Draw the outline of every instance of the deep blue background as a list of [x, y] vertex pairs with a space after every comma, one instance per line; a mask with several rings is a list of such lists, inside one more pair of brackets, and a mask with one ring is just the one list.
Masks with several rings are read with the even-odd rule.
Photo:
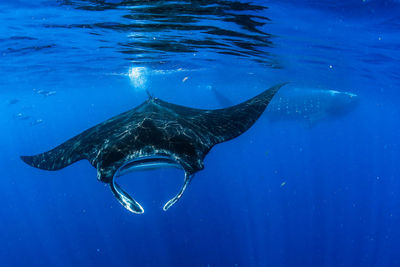
[[[0, 6], [0, 119], [1, 123], [0, 160], [1, 179], [0, 194], [0, 261], [2, 266], [300, 266], [400, 266], [400, 216], [399, 117], [400, 5], [398, 1], [256, 1], [269, 7], [259, 12], [272, 20], [260, 29], [273, 35], [273, 46], [268, 50], [280, 68], [265, 66], [246, 59], [220, 56], [215, 62], [200, 62], [193, 68], [193, 61], [160, 71], [150, 65], [143, 74], [147, 79], [143, 86], [135, 86], [126, 75], [134, 64], [112, 49], [102, 48], [89, 32], [81, 28], [43, 27], [51, 23], [67, 25], [84, 21], [118, 20], [119, 16], [108, 13], [84, 11], [50, 1], [32, 4], [24, 1], [1, 1]], [[123, 179], [145, 209], [145, 214], [139, 216], [129, 213], [115, 200], [108, 187], [96, 180], [96, 170], [86, 161], [79, 162], [60, 171], [48, 172], [31, 168], [19, 159], [19, 155], [34, 154], [47, 150], [91, 126], [139, 104], [146, 99], [145, 88], [161, 99], [189, 106], [207, 108], [220, 107], [209, 87], [213, 86], [237, 103], [248, 98], [277, 83], [285, 81], [297, 86], [350, 91], [360, 95], [360, 105], [345, 117], [324, 121], [311, 128], [300, 122], [269, 122], [264, 116], [247, 132], [238, 138], [214, 147], [205, 160], [205, 169], [197, 174], [181, 200], [167, 212], [162, 212], [161, 206], [176, 193], [182, 181], [182, 172], [173, 170], [162, 170], [126, 175]], [[119, 43], [127, 34], [106, 32], [104, 39], [110, 43]], [[56, 95], [45, 97], [36, 90], [56, 91]], [[216, 56], [203, 51], [198, 57], [207, 58]], [[30, 117], [27, 121], [17, 117], [18, 112]], [[39, 125], [30, 125], [37, 119], [44, 120]]]

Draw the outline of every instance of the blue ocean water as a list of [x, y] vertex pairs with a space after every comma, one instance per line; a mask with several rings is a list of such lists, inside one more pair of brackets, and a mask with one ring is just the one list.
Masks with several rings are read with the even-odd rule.
[[[1, 161], [2, 185], [0, 189], [0, 266], [383, 266], [400, 266], [400, 214], [399, 119], [400, 2], [395, 0], [301, 1], [114, 1], [76, 0], [52, 1], [0, 1], [0, 74]], [[138, 216], [125, 210], [113, 196], [106, 184], [97, 181], [95, 169], [85, 160], [58, 171], [50, 172], [32, 168], [20, 160], [19, 155], [32, 155], [48, 150], [92, 126], [138, 105], [148, 98], [146, 91], [163, 100], [191, 107], [210, 109], [221, 107], [221, 96], [236, 104], [282, 82], [291, 82], [286, 86], [350, 92], [359, 96], [359, 104], [342, 116], [327, 116], [313, 125], [297, 120], [270, 121], [265, 113], [249, 131], [233, 140], [215, 146], [205, 158], [205, 169], [197, 173], [181, 200], [164, 213], [162, 205], [177, 192], [183, 181], [183, 171], [165, 169], [129, 174], [122, 178], [127, 188], [144, 207], [145, 213]]]

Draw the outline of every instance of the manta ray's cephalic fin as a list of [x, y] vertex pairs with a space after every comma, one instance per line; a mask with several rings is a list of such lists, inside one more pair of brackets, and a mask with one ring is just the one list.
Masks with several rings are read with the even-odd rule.
[[114, 195], [119, 202], [127, 209], [132, 212], [137, 214], [141, 214], [144, 213], [144, 210], [140, 204], [136, 201], [126, 192], [116, 183], [114, 178], [110, 184], [110, 187]]
[[185, 172], [184, 184], [183, 185], [177, 195], [171, 199], [164, 205], [163, 210], [166, 211], [180, 199], [190, 182], [192, 177], [191, 175]]
[[[128, 210], [133, 213], [140, 214], [144, 213], [144, 210], [142, 206], [132, 197], [116, 183], [115, 179], [115, 175], [110, 184], [110, 186], [111, 190], [116, 198], [120, 203], [122, 205]], [[191, 180], [192, 177], [193, 176], [185, 172], [184, 182], [179, 192], [163, 206], [163, 210], [166, 211], [180, 199], [185, 191]]]

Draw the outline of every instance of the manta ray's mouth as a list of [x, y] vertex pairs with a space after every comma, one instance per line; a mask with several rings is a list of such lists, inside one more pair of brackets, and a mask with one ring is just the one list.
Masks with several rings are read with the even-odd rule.
[[[181, 164], [171, 157], [155, 155], [157, 156], [149, 156], [137, 158], [131, 161], [126, 162], [125, 164], [118, 169], [112, 180], [110, 184], [111, 189], [113, 193], [117, 199], [125, 208], [134, 213], [140, 214], [144, 213], [143, 207], [116, 183], [115, 178], [119, 177], [125, 174], [135, 171], [143, 170], [156, 169], [164, 167], [171, 167], [180, 169], [184, 169]], [[180, 199], [184, 192], [191, 179], [191, 175], [185, 172], [184, 183], [177, 195], [176, 195], [165, 204], [163, 208], [164, 212], [167, 210]]]

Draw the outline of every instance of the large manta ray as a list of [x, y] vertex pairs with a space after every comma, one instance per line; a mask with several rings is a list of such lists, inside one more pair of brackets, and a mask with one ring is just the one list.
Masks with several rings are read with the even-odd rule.
[[216, 144], [230, 140], [240, 135], [250, 128], [261, 115], [275, 94], [285, 84], [279, 84], [244, 102], [234, 106], [222, 109], [210, 110], [195, 109], [169, 103], [152, 97], [137, 107], [114, 117], [87, 130], [47, 152], [32, 156], [21, 156], [21, 160], [34, 167], [45, 170], [59, 170], [79, 160], [86, 159], [97, 169], [97, 179], [109, 184], [114, 195], [125, 208], [134, 213], [144, 213], [143, 208], [115, 182], [115, 178], [133, 170], [167, 166], [177, 167], [183, 169], [185, 173], [184, 183], [178, 194], [164, 205], [163, 209], [166, 210], [179, 200], [195, 173], [203, 169], [203, 160], [212, 147]]

